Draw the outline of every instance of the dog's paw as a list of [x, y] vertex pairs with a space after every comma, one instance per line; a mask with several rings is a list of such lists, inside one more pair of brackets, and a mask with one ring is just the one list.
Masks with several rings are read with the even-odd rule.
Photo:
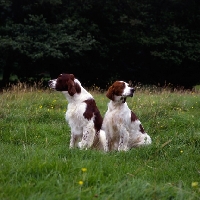
[[82, 150], [84, 149], [87, 150], [87, 147], [86, 146], [81, 143], [83, 142], [78, 142], [78, 148]]
[[118, 146], [118, 151], [128, 151], [129, 149], [129, 148], [125, 146], [121, 147], [123, 146], [119, 147]]

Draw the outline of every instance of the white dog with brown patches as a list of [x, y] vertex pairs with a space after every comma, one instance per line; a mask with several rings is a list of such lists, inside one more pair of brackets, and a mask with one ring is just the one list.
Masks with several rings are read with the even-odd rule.
[[102, 128], [105, 131], [107, 140], [107, 151], [115, 150], [122, 151], [126, 151], [134, 147], [151, 144], [151, 139], [149, 135], [145, 131], [136, 115], [130, 110], [126, 102], [126, 97], [133, 97], [134, 89], [128, 85], [128, 83], [121, 81], [117, 81], [110, 86], [106, 94], [107, 97], [111, 100], [108, 104], [108, 109], [104, 117]]
[[68, 105], [66, 115], [66, 119], [71, 129], [70, 149], [77, 146], [81, 149], [93, 148], [105, 150], [106, 148], [106, 141], [105, 132], [101, 128], [103, 120], [94, 100], [93, 96], [82, 87], [80, 82], [75, 78], [73, 74], [61, 74], [55, 79], [49, 81], [49, 87], [58, 91], [61, 91], [65, 96], [68, 101]]

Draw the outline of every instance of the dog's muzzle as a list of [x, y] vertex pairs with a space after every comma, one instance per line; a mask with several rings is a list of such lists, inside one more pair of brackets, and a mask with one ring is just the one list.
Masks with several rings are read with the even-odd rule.
[[52, 80], [48, 81], [48, 84], [50, 88], [55, 89], [55, 80]]
[[130, 90], [130, 97], [133, 97], [133, 95], [135, 91], [134, 87], [133, 89], [132, 87]]

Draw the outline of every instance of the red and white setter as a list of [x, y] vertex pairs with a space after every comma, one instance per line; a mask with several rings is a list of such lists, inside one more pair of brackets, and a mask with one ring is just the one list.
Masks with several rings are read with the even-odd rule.
[[66, 119], [71, 129], [70, 149], [77, 146], [81, 149], [94, 148], [105, 150], [106, 146], [106, 142], [105, 133], [101, 128], [103, 119], [97, 107], [93, 96], [82, 87], [80, 82], [75, 78], [73, 74], [60, 74], [57, 79], [51, 80], [49, 82], [49, 87], [58, 91], [61, 91], [65, 96], [68, 101], [68, 105], [66, 113]]
[[102, 128], [105, 131], [107, 140], [107, 147], [106, 151], [116, 150], [121, 151], [127, 151], [133, 147], [137, 147], [142, 145], [146, 145], [151, 143], [151, 139], [149, 135], [144, 131], [144, 129], [136, 115], [130, 110], [126, 102], [126, 97], [133, 97], [134, 89], [128, 85], [128, 83], [121, 81], [116, 81], [109, 88], [106, 94], [107, 97], [111, 100], [108, 104], [108, 109], [104, 117]]

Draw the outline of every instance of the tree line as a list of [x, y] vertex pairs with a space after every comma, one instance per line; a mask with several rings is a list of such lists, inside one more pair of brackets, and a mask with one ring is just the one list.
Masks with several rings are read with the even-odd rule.
[[94, 84], [104, 87], [107, 83], [117, 79], [148, 84], [158, 84], [162, 85], [168, 83], [189, 87], [200, 83], [199, 75], [200, 53], [200, 1], [196, 0], [100, 0], [34, 0], [0, 0], [0, 72], [2, 76], [1, 86], [5, 86], [9, 82], [11, 75], [16, 75], [20, 81], [39, 80], [44, 74], [50, 74], [50, 78], [55, 78], [61, 72], [73, 73], [86, 85], [90, 86]]

